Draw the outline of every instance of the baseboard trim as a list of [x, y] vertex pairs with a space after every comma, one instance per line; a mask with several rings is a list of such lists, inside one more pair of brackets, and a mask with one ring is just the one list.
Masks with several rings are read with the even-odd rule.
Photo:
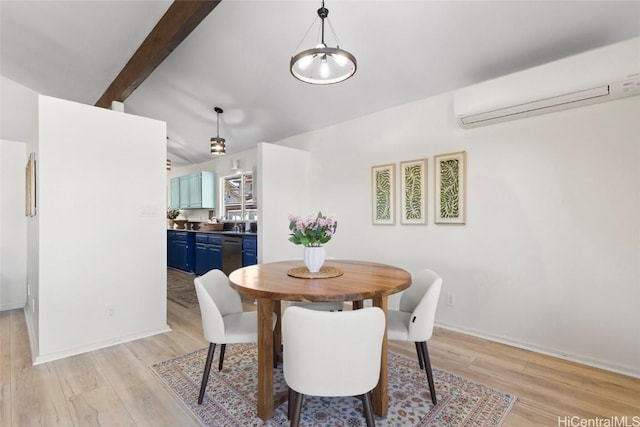
[[26, 302], [21, 302], [23, 303], [8, 304], [0, 306], [0, 311], [4, 311], [18, 309], [24, 308], [26, 304]]
[[435, 325], [441, 328], [477, 337], [542, 354], [577, 363], [596, 368], [636, 378], [640, 378], [640, 370], [630, 367], [617, 365], [603, 361], [561, 351], [561, 350], [536, 345], [520, 341], [499, 335], [473, 329], [450, 324], [443, 322], [436, 322]]
[[27, 309], [26, 304], [23, 308], [23, 311], [27, 328], [28, 338], [29, 340], [32, 359], [32, 364], [35, 364], [35, 360], [34, 355], [38, 353], [37, 340], [35, 335], [35, 331], [31, 316]]
[[[37, 365], [72, 356], [124, 343], [168, 332], [172, 332], [170, 326], [167, 324], [160, 328], [144, 331], [129, 335], [105, 341], [95, 343], [45, 355], [40, 355], [33, 357], [33, 365]], [[34, 348], [32, 342], [32, 349]]]

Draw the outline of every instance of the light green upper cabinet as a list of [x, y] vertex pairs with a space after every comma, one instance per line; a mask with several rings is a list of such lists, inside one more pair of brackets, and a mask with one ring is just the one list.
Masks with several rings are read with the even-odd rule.
[[180, 207], [179, 204], [179, 197], [180, 191], [179, 182], [179, 178], [172, 178], [170, 181], [170, 208], [174, 209], [178, 209]]
[[204, 208], [213, 209], [216, 205], [216, 184], [215, 186], [216, 177], [213, 172], [203, 172], [205, 171], [189, 175], [189, 208]]
[[190, 175], [186, 175], [188, 176], [183, 176], [179, 177], [179, 208], [184, 209], [189, 208], [190, 200]]
[[216, 205], [216, 178], [215, 173], [204, 171], [171, 179], [171, 196], [170, 207], [176, 209], [182, 209], [199, 208], [214, 209]]

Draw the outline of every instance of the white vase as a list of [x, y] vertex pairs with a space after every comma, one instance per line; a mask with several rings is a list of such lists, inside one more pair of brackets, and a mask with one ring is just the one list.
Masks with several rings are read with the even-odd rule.
[[317, 247], [304, 247], [304, 258], [305, 264], [310, 273], [317, 273], [322, 266], [325, 260], [326, 256], [326, 252], [325, 247], [321, 246]]

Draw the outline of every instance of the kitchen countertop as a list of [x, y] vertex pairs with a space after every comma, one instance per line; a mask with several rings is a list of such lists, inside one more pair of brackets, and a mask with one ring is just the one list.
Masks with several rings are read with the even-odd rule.
[[219, 230], [199, 230], [177, 229], [167, 229], [167, 231], [172, 231], [185, 232], [196, 233], [219, 234], [225, 235], [242, 236], [257, 236], [257, 233], [251, 232], [238, 232], [231, 230], [217, 231]]

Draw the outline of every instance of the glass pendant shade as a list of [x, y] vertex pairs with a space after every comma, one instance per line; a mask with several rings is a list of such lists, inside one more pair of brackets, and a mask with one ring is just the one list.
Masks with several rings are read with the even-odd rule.
[[342, 49], [338, 46], [334, 48], [326, 46], [324, 36], [324, 23], [328, 16], [328, 9], [324, 8], [324, 1], [322, 7], [317, 11], [318, 15], [321, 19], [321, 41], [313, 48], [305, 50], [296, 54], [291, 58], [290, 65], [290, 72], [297, 79], [307, 83], [323, 85], [337, 83], [345, 80], [354, 75], [357, 69], [357, 62], [355, 57], [347, 51]]
[[[166, 161], [166, 170], [169, 171], [171, 170], [171, 160], [167, 158]], [[169, 140], [169, 136], [166, 136], [166, 139], [168, 145]]]
[[225, 139], [223, 138], [216, 137], [212, 137], [210, 141], [211, 143], [210, 150], [211, 148], [211, 154], [216, 155], [222, 155], [226, 154], [226, 152]]
[[331, 84], [340, 82], [345, 80], [352, 76], [357, 71], [357, 63], [355, 58], [350, 52], [337, 48], [322, 47], [324, 48], [314, 48], [303, 51], [292, 57], [290, 65], [291, 74], [296, 78], [304, 82], [312, 84]]
[[219, 115], [224, 111], [218, 107], [214, 107], [214, 110], [217, 114], [217, 136], [210, 139], [210, 146], [211, 154], [217, 156], [221, 155], [225, 155], [226, 153], [225, 139], [219, 137]]

